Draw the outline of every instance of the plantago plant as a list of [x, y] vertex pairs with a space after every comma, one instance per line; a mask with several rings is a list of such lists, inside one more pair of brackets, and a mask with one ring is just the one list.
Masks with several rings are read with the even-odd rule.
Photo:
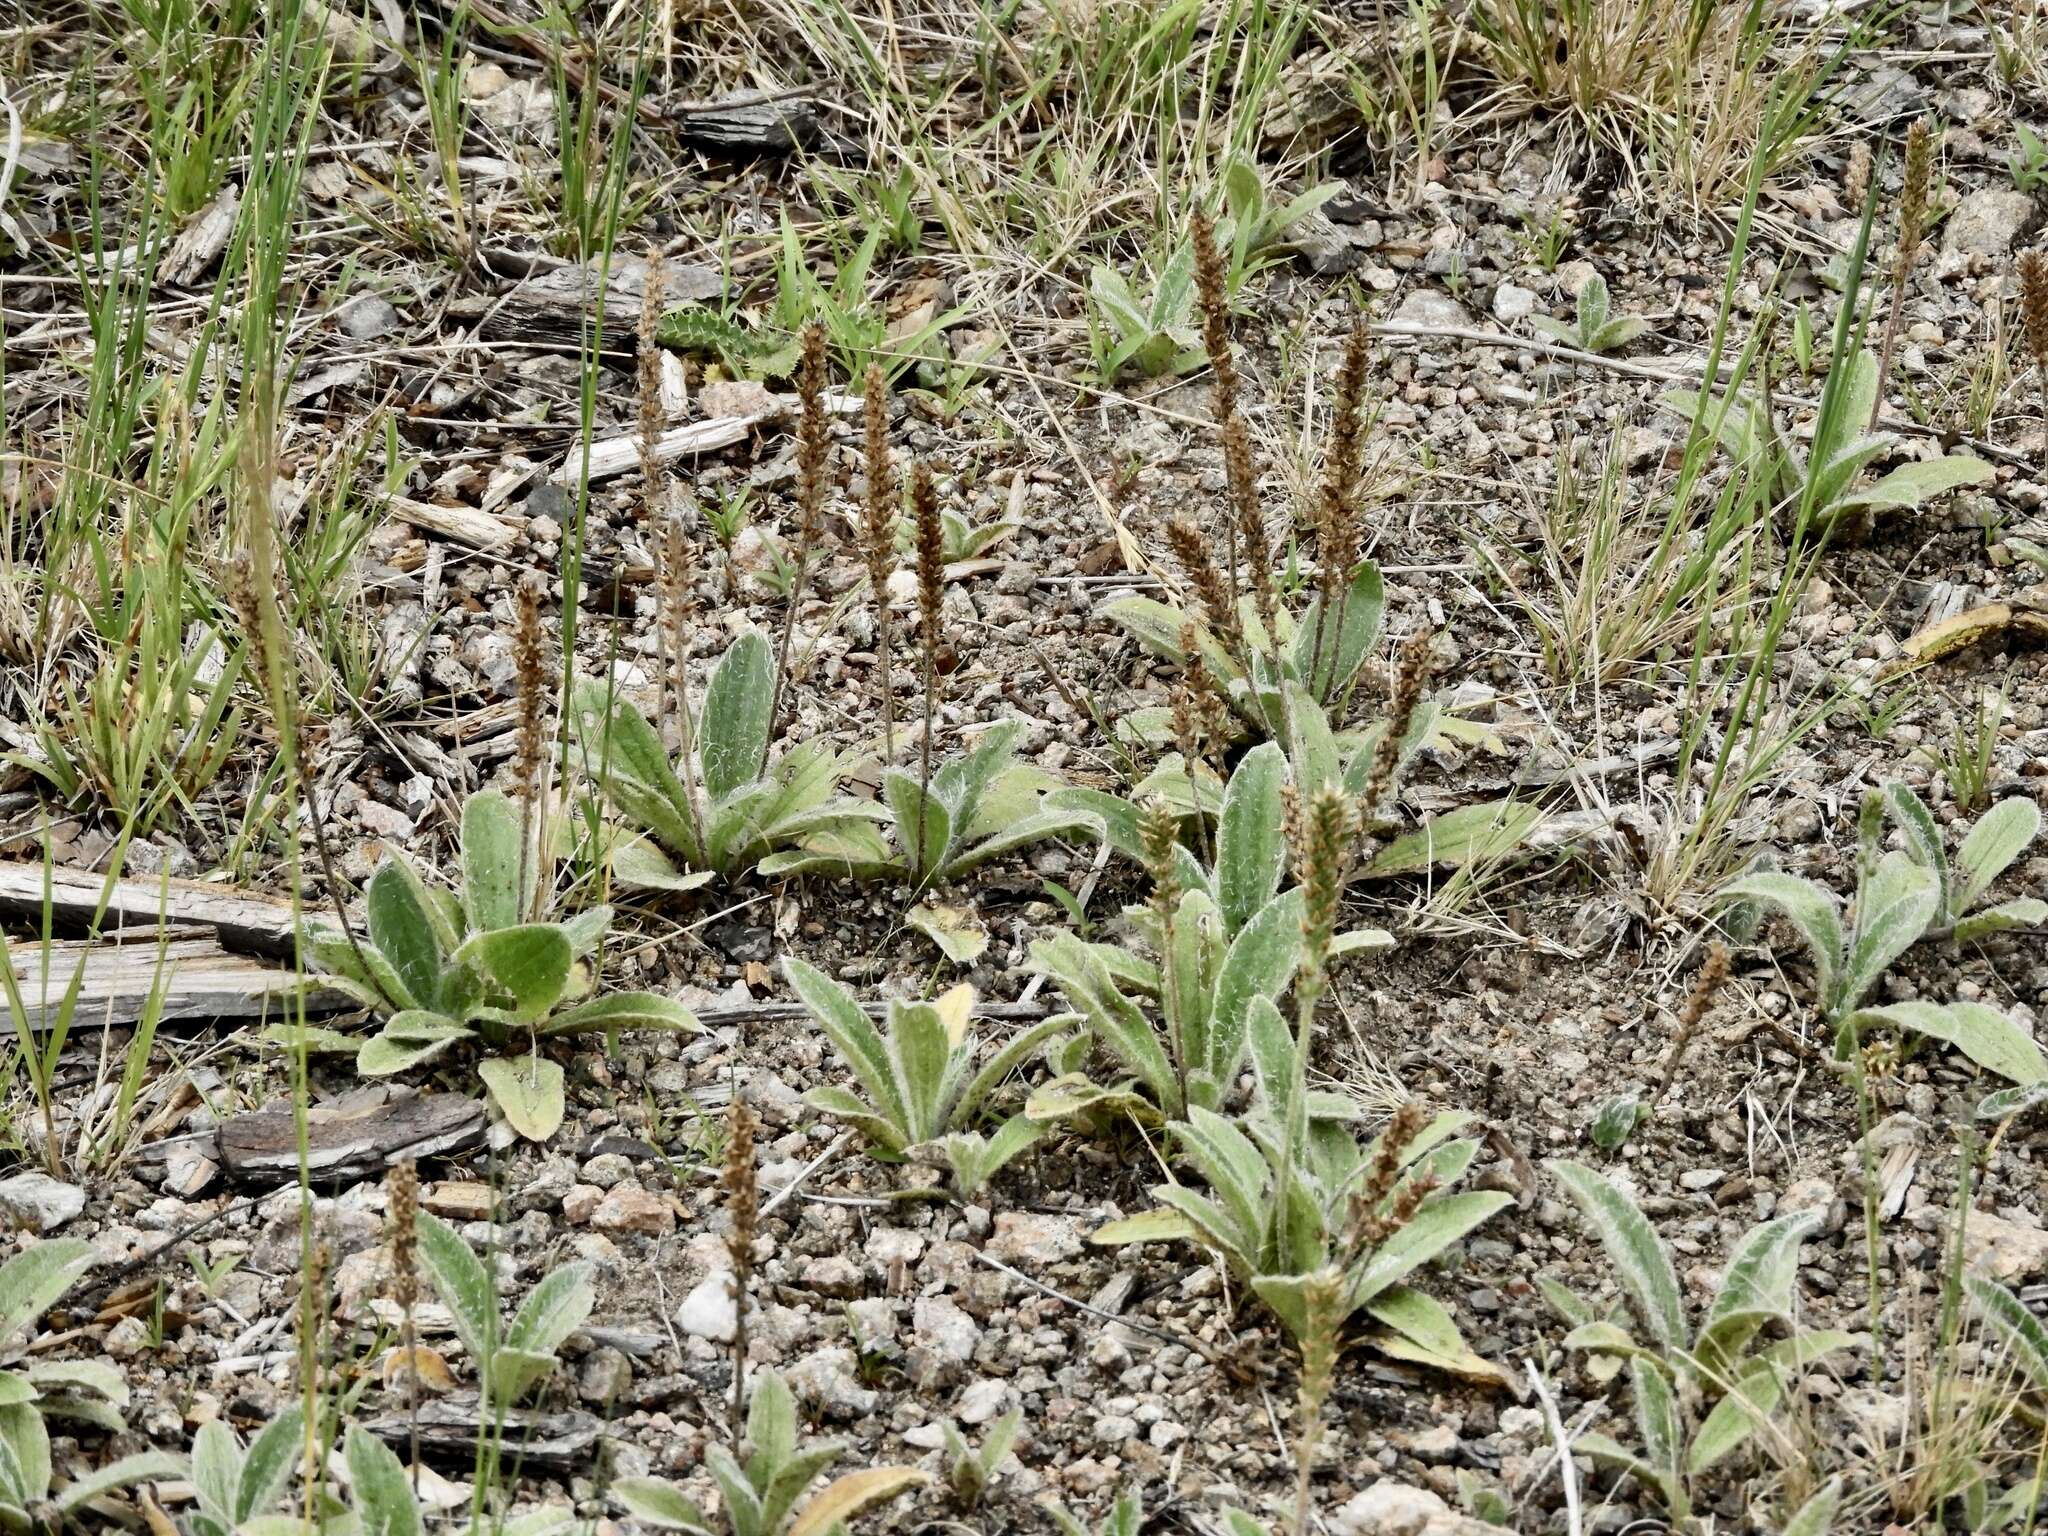
[[987, 1429], [979, 1446], [971, 1446], [952, 1419], [941, 1419], [948, 1483], [957, 1501], [967, 1508], [977, 1507], [1015, 1443], [1021, 1430], [1023, 1413], [1021, 1408], [1014, 1408]]
[[613, 851], [612, 872], [626, 885], [681, 892], [742, 870], [779, 850], [813, 842], [834, 846], [870, 813], [868, 808], [834, 792], [855, 761], [821, 740], [796, 744], [770, 761], [775, 666], [766, 635], [749, 628], [735, 639], [712, 672], [701, 707], [682, 696], [675, 705], [685, 746], [673, 760], [653, 724], [611, 685], [581, 678], [572, 686], [570, 720], [585, 766], [615, 810], [650, 837]]
[[1951, 865], [1940, 829], [1924, 802], [1904, 782], [1892, 781], [1882, 786], [1884, 808], [1904, 833], [1907, 853], [1936, 877], [1938, 897], [1932, 926], [1948, 930], [1955, 941], [1964, 942], [2008, 929], [2037, 927], [2048, 920], [2048, 903], [2034, 897], [2021, 897], [1976, 911], [1978, 900], [2038, 836], [2042, 816], [2034, 800], [2013, 796], [1988, 809], [1967, 833]]
[[[1222, 569], [1210, 554], [1210, 540], [1194, 522], [1178, 519], [1168, 530], [1168, 545], [1184, 569], [1194, 602], [1186, 606], [1140, 597], [1117, 599], [1102, 612], [1148, 649], [1186, 669], [1196, 655], [1247, 728], [1294, 748], [1296, 715], [1311, 705], [1341, 719], [1378, 636], [1386, 602], [1381, 576], [1373, 562], [1358, 558], [1358, 486], [1361, 420], [1369, 338], [1363, 327], [1353, 330], [1339, 375], [1317, 522], [1321, 563], [1314, 593], [1299, 615], [1282, 606], [1256, 484], [1248, 429], [1234, 402], [1236, 375], [1227, 338], [1222, 263], [1207, 223], [1197, 220], [1194, 243], [1206, 341], [1214, 368], [1213, 409], [1222, 426], [1228, 504]], [[1143, 735], [1157, 729], [1140, 716], [1125, 727]]]
[[367, 1075], [390, 1075], [419, 1065], [470, 1041], [502, 1054], [525, 1042], [525, 1054], [489, 1058], [480, 1069], [485, 1086], [515, 1132], [542, 1141], [560, 1125], [564, 1110], [563, 1069], [538, 1052], [543, 1037], [630, 1028], [695, 1029], [691, 1012], [657, 993], [621, 992], [596, 997], [590, 957], [610, 925], [610, 908], [597, 906], [558, 923], [531, 920], [552, 877], [524, 830], [529, 818], [510, 797], [488, 789], [471, 796], [464, 807], [461, 841], [462, 889], [455, 894], [429, 886], [402, 856], [394, 854], [379, 867], [366, 888], [366, 938], [317, 920], [304, 925], [303, 944], [310, 963], [327, 973], [320, 982], [387, 1016], [383, 1028], [359, 1049], [356, 1069]]
[[[1991, 466], [1968, 454], [1950, 454], [1898, 466], [1869, 484], [1859, 484], [1866, 467], [1896, 447], [1897, 434], [1873, 430], [1880, 407], [1881, 364], [1866, 351], [1849, 346], [1836, 354], [1810, 444], [1802, 446], [1776, 422], [1767, 394], [1739, 390], [1734, 398], [1709, 401], [1706, 418], [1717, 426], [1720, 443], [1738, 463], [1769, 473], [1771, 497], [1780, 508], [1803, 515], [1806, 528], [1816, 535], [1844, 519], [1913, 509], [1950, 490], [1991, 480]], [[1697, 393], [1678, 390], [1666, 397], [1667, 405], [1690, 417], [1701, 408]]]
[[596, 1299], [589, 1264], [575, 1263], [552, 1269], [532, 1290], [508, 1327], [500, 1321], [498, 1295], [484, 1263], [449, 1223], [424, 1211], [417, 1216], [418, 1254], [427, 1275], [453, 1319], [456, 1332], [475, 1365], [483, 1398], [493, 1409], [509, 1408], [553, 1373], [560, 1345], [588, 1318]]
[[1530, 322], [1540, 333], [1566, 345], [1597, 354], [1619, 349], [1640, 336], [1647, 327], [1647, 322], [1637, 317], [1611, 315], [1609, 291], [1604, 279], [1596, 273], [1587, 276], [1576, 297], [1574, 321], [1568, 324], [1545, 315], [1531, 315]]
[[[130, 1399], [129, 1387], [120, 1372], [105, 1360], [36, 1361], [0, 1371], [0, 1436], [20, 1451], [23, 1443], [41, 1438], [45, 1448], [41, 1487], [30, 1492], [31, 1502], [47, 1496], [47, 1442], [40, 1429], [42, 1417], [61, 1417], [89, 1424], [113, 1434], [128, 1428], [121, 1412]], [[64, 1296], [99, 1259], [91, 1245], [78, 1239], [50, 1239], [38, 1242], [0, 1265], [0, 1343], [6, 1343]], [[24, 1470], [23, 1488], [37, 1481], [31, 1471]], [[0, 1502], [7, 1498], [7, 1490], [0, 1486]]]
[[813, 1482], [850, 1449], [846, 1440], [799, 1442], [795, 1402], [780, 1374], [766, 1370], [757, 1377], [749, 1412], [747, 1437], [752, 1450], [743, 1464], [723, 1446], [710, 1445], [703, 1462], [724, 1499], [723, 1521], [707, 1516], [670, 1482], [644, 1477], [619, 1479], [611, 1491], [632, 1516], [652, 1528], [704, 1536], [827, 1536], [864, 1511], [930, 1481], [928, 1473], [900, 1466], [876, 1466], [840, 1476], [804, 1500]]
[[818, 871], [865, 879], [894, 878], [920, 889], [956, 878], [994, 858], [1037, 841], [1066, 836], [1099, 836], [1101, 825], [1092, 812], [1060, 804], [1044, 792], [1056, 782], [1041, 771], [1016, 762], [1016, 751], [1028, 728], [1022, 721], [1003, 721], [985, 730], [972, 748], [930, 768], [928, 775], [894, 767], [884, 768], [881, 803], [865, 807], [865, 818], [846, 817], [806, 834], [801, 848], [768, 855], [758, 867], [764, 877]]
[[977, 1069], [978, 1043], [968, 1031], [975, 993], [963, 983], [931, 1003], [891, 1001], [885, 1031], [878, 1030], [851, 994], [815, 968], [792, 957], [784, 963], [787, 978], [858, 1083], [861, 1093], [829, 1085], [811, 1090], [806, 1102], [862, 1131], [877, 1155], [887, 1158], [930, 1157], [952, 1167], [963, 1197], [977, 1194], [991, 1175], [1037, 1140], [1041, 1128], [1023, 1114], [1014, 1115], [987, 1138], [970, 1128], [986, 1100], [1030, 1054], [1066, 1025], [1057, 1015], [1021, 1031]]
[[[1695, 1328], [1687, 1320], [1679, 1277], [1654, 1229], [1627, 1195], [1594, 1170], [1563, 1160], [1549, 1164], [1599, 1239], [1643, 1333], [1606, 1318], [1560, 1283], [1542, 1282], [1546, 1296], [1572, 1326], [1567, 1346], [1628, 1361], [1640, 1450], [1630, 1450], [1604, 1434], [1580, 1434], [1574, 1445], [1595, 1461], [1632, 1475], [1681, 1523], [1690, 1519], [1697, 1480], [1766, 1428], [1789, 1381], [1815, 1362], [1855, 1345], [1857, 1336], [1834, 1330], [1801, 1330], [1794, 1319], [1799, 1248], [1820, 1217], [1809, 1211], [1764, 1222], [1740, 1239], [1723, 1272], [1718, 1291]], [[1788, 1329], [1788, 1336], [1770, 1344], [1762, 1341], [1773, 1324]]]
[[1810, 953], [1816, 970], [1817, 1007], [1824, 1022], [1835, 1026], [1854, 1011], [1892, 963], [1929, 930], [1941, 901], [1936, 877], [1906, 853], [1891, 852], [1867, 866], [1853, 902], [1853, 921], [1845, 922], [1841, 904], [1832, 891], [1809, 879], [1775, 871], [1754, 872], [1721, 888], [1720, 900], [1756, 902], [1773, 908], [1787, 918]]

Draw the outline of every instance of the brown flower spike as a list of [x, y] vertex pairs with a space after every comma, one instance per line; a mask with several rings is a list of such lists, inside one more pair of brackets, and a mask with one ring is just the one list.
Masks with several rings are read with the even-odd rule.
[[865, 374], [863, 405], [865, 491], [860, 532], [862, 554], [875, 606], [877, 629], [877, 656], [885, 761], [894, 760], [894, 715], [892, 678], [892, 624], [887, 585], [894, 563], [896, 489], [888, 444], [886, 385], [881, 367], [872, 363]]
[[2038, 375], [2042, 397], [2043, 440], [2043, 464], [2048, 468], [2048, 256], [2039, 250], [2029, 250], [2019, 257], [2017, 270], [2019, 278], [2024, 339]]

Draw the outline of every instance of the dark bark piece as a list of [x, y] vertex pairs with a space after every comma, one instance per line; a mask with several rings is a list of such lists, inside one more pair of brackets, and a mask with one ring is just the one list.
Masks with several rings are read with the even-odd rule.
[[471, 1394], [420, 1403], [416, 1416], [398, 1412], [369, 1422], [362, 1427], [402, 1454], [409, 1454], [415, 1430], [423, 1459], [473, 1466], [477, 1447], [484, 1436], [497, 1432], [502, 1438], [502, 1462], [522, 1470], [566, 1474], [585, 1466], [602, 1431], [601, 1420], [581, 1411], [546, 1413], [531, 1409], [488, 1410]]
[[[598, 264], [562, 263], [521, 278], [496, 295], [469, 295], [450, 304], [450, 315], [477, 321], [482, 338], [580, 344], [587, 318], [594, 317], [600, 291], [604, 297], [602, 344], [607, 351], [635, 351], [646, 269], [643, 257], [615, 254], [601, 289]], [[663, 308], [718, 300], [724, 284], [716, 269], [690, 263], [667, 263], [664, 271]]]
[[187, 880], [135, 878], [116, 880], [102, 915], [100, 908], [106, 881], [103, 875], [60, 867], [46, 870], [42, 864], [0, 863], [0, 913], [40, 919], [44, 907], [46, 874], [53, 918], [64, 925], [91, 926], [97, 914], [100, 926], [153, 926], [161, 921], [212, 928], [226, 949], [272, 955], [292, 954], [292, 909], [289, 901]]
[[[325, 1185], [348, 1184], [380, 1175], [395, 1162], [446, 1156], [480, 1145], [486, 1128], [483, 1103], [457, 1094], [403, 1095], [380, 1084], [313, 1107], [308, 1112], [308, 1163], [312, 1180]], [[270, 1179], [282, 1182], [297, 1179], [298, 1168], [297, 1142], [291, 1103], [285, 1100], [230, 1119], [220, 1129], [221, 1162], [232, 1177], [244, 1180]]]
[[821, 127], [814, 102], [804, 97], [766, 97], [759, 94], [742, 94], [718, 101], [694, 105], [674, 112], [674, 131], [683, 141], [722, 151], [745, 151], [764, 154], [784, 154], [816, 143]]
[[[74, 1030], [134, 1024], [160, 990], [160, 1023], [253, 1019], [285, 1020], [293, 1014], [292, 995], [300, 989], [296, 973], [246, 956], [229, 954], [210, 937], [172, 939], [160, 945], [147, 934], [122, 945], [101, 941], [56, 941], [47, 946], [31, 941], [12, 943], [7, 950], [29, 1027], [40, 1030], [62, 1020], [74, 978], [79, 984], [69, 1023]], [[355, 1006], [344, 994], [315, 986], [307, 990], [305, 1008], [309, 1013], [324, 1013]], [[10, 1007], [0, 1022], [0, 1038], [15, 1033], [20, 1023]]]

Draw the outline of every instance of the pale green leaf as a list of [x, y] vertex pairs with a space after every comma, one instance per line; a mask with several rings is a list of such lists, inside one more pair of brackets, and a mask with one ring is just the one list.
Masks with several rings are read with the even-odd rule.
[[1998, 904], [1957, 920], [1952, 934], [1958, 943], [1969, 943], [2003, 931], [2038, 927], [2048, 920], [2048, 903], [2037, 898], [2024, 897]]
[[2033, 799], [2015, 795], [1986, 810], [1965, 838], [1955, 860], [1956, 886], [1951, 911], [1958, 917], [1969, 910], [1988, 887], [2012, 864], [2040, 832], [2041, 814]]
[[1679, 1282], [1670, 1260], [1653, 1228], [1631, 1199], [1602, 1175], [1580, 1164], [1560, 1158], [1547, 1165], [1580, 1206], [1654, 1341], [1668, 1350], [1681, 1346], [1687, 1333]]
[[233, 1516], [237, 1522], [274, 1511], [302, 1465], [307, 1449], [303, 1408], [294, 1403], [280, 1410], [255, 1436], [242, 1459], [235, 1488]]
[[1773, 870], [1752, 874], [1720, 888], [1716, 902], [1755, 901], [1775, 908], [1790, 920], [1813, 958], [1817, 987], [1823, 999], [1832, 995], [1847, 958], [1847, 947], [1840, 910], [1832, 894], [1815, 882]]
[[550, 1036], [618, 1030], [652, 1030], [700, 1032], [702, 1028], [693, 1012], [677, 1000], [643, 990], [611, 993], [551, 1014], [542, 1026], [541, 1034]]
[[1963, 1283], [1971, 1302], [2014, 1364], [2037, 1392], [2048, 1392], [2048, 1327], [2011, 1290], [1996, 1282], [1977, 1275], [1965, 1275]]
[[471, 932], [508, 928], [523, 921], [529, 913], [531, 890], [537, 875], [529, 858], [522, 869], [522, 810], [502, 792], [486, 789], [469, 796], [463, 807], [460, 846], [463, 875], [463, 899]]
[[401, 859], [387, 859], [372, 876], [366, 889], [365, 908], [370, 941], [390, 964], [406, 995], [401, 1001], [416, 1005], [431, 1001], [436, 995], [441, 970], [441, 950], [427, 895], [417, 877]]
[[1779, 1536], [1830, 1536], [1843, 1493], [1843, 1480], [1838, 1475], [1827, 1482], [1809, 1498], [1788, 1518], [1780, 1529]]
[[2001, 1012], [1980, 1003], [1959, 1001], [1944, 1005], [1916, 1001], [1859, 1010], [1854, 1019], [1858, 1030], [1881, 1025], [1928, 1036], [1954, 1046], [1976, 1064], [2023, 1086], [2048, 1080], [2048, 1059], [2022, 1027]]
[[499, 1334], [496, 1291], [482, 1261], [449, 1223], [427, 1212], [421, 1212], [417, 1221], [418, 1250], [422, 1265], [433, 1288], [450, 1313], [458, 1336], [473, 1360], [487, 1363], [496, 1346]]
[[928, 903], [912, 908], [906, 916], [906, 923], [931, 939], [945, 957], [955, 965], [971, 965], [986, 950], [989, 940], [988, 932], [971, 911], [964, 908]]
[[457, 959], [477, 965], [497, 988], [512, 998], [514, 1014], [523, 1021], [539, 1020], [564, 994], [574, 959], [570, 939], [559, 923], [537, 923], [509, 927], [473, 935], [458, 952]]
[[714, 669], [706, 692], [700, 725], [700, 755], [706, 792], [715, 801], [761, 776], [765, 766], [775, 693], [774, 656], [766, 636], [751, 628], [738, 635]]
[[70, 1238], [51, 1238], [36, 1242], [0, 1266], [0, 1343], [4, 1343], [62, 1298], [99, 1259], [94, 1247], [84, 1241]]
[[514, 1131], [533, 1142], [546, 1142], [559, 1128], [565, 1115], [565, 1077], [561, 1065], [532, 1054], [515, 1057], [489, 1057], [478, 1066], [478, 1072], [490, 1096]]
[[363, 1536], [421, 1536], [420, 1506], [405, 1468], [396, 1454], [377, 1437], [351, 1424], [344, 1438], [344, 1456], [351, 1482], [351, 1500]]
[[630, 1477], [614, 1480], [611, 1492], [634, 1518], [662, 1530], [674, 1530], [711, 1536], [721, 1528], [706, 1519], [702, 1512], [671, 1483], [650, 1477]]
[[1498, 801], [1460, 807], [1435, 817], [1421, 829], [1393, 839], [1371, 860], [1366, 872], [1375, 878], [1418, 873], [1434, 868], [1489, 863], [1509, 855], [1525, 841], [1543, 819], [1540, 808], [1528, 802]]

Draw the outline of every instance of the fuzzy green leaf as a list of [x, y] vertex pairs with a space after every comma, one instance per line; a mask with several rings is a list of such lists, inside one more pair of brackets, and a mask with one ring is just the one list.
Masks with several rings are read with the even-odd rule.
[[412, 1010], [393, 1017], [378, 1034], [363, 1042], [357, 1054], [356, 1071], [363, 1076], [384, 1076], [402, 1072], [438, 1056], [458, 1042], [475, 1038], [474, 1029], [438, 1015]]
[[1017, 848], [1060, 837], [1083, 837], [1099, 840], [1101, 832], [1094, 814], [1076, 808], [1046, 807], [1014, 821], [947, 859], [941, 872], [945, 878], [952, 879]]
[[463, 896], [469, 928], [474, 932], [508, 928], [523, 921], [529, 910], [529, 897], [536, 870], [522, 867], [522, 811], [504, 794], [495, 790], [483, 790], [469, 796], [463, 807], [460, 847], [464, 883]]
[[1381, 1244], [1354, 1283], [1354, 1294], [1360, 1302], [1368, 1301], [1424, 1263], [1428, 1262], [1513, 1201], [1506, 1193], [1486, 1191], [1437, 1195], [1426, 1200], [1412, 1219]]
[[1740, 1241], [1730, 1259], [1700, 1331], [1695, 1355], [1709, 1374], [1726, 1374], [1766, 1320], [1791, 1316], [1800, 1246], [1820, 1219], [1817, 1212], [1802, 1212], [1757, 1224]]
[[897, 849], [907, 871], [921, 885], [931, 872], [943, 867], [950, 855], [955, 823], [951, 810], [937, 792], [937, 785], [926, 795], [916, 775], [890, 768], [883, 775], [882, 796], [894, 819]]
[[[52, 1471], [49, 1438], [41, 1413], [32, 1405], [23, 1404], [0, 1408], [0, 1486], [17, 1492], [16, 1505], [29, 1508], [47, 1499]], [[25, 1533], [34, 1530], [30, 1522], [24, 1521], [17, 1528]]]
[[681, 869], [653, 842], [645, 838], [635, 838], [615, 846], [610, 852], [609, 867], [614, 881], [620, 886], [630, 889], [684, 893], [698, 889], [716, 879], [716, 871], [705, 869], [686, 871]]
[[[184, 1458], [163, 1451], [146, 1451], [119, 1458], [66, 1485], [51, 1501], [60, 1513], [73, 1513], [91, 1501], [116, 1489], [136, 1486], [140, 1483], [181, 1479], [188, 1475], [189, 1468]], [[385, 1532], [366, 1527], [365, 1536], [386, 1536]], [[412, 1499], [408, 1490], [408, 1505]]]
[[1814, 960], [1817, 988], [1823, 999], [1832, 995], [1847, 958], [1847, 946], [1839, 907], [1831, 893], [1813, 881], [1775, 871], [1754, 873], [1722, 887], [1716, 897], [1717, 902], [1752, 901], [1774, 907], [1791, 921]]
[[843, 987], [806, 962], [791, 956], [784, 961], [784, 972], [791, 985], [859, 1081], [875, 1108], [888, 1120], [900, 1126], [907, 1122], [906, 1112], [898, 1094], [888, 1046], [853, 996]]
[[1950, 909], [1956, 918], [1967, 912], [1981, 895], [2014, 862], [2039, 833], [2042, 815], [2033, 800], [2015, 795], [1990, 808], [1979, 819], [1964, 840], [1955, 860], [1956, 886]]
[[1232, 773], [1225, 790], [1216, 836], [1216, 891], [1228, 933], [1236, 933], [1271, 901], [1278, 889], [1287, 854], [1282, 828], [1282, 790], [1287, 778], [1286, 756], [1276, 744], [1266, 742], [1248, 752]]
[[1993, 1092], [1980, 1101], [1974, 1112], [1974, 1118], [1979, 1120], [2002, 1119], [2022, 1113], [2048, 1102], [2048, 1080]]
[[1986, 484], [1995, 476], [1991, 465], [1968, 455], [1947, 455], [1937, 459], [1903, 464], [1864, 489], [1850, 492], [1833, 503], [1840, 511], [1861, 508], [1883, 511], [1915, 508], [1935, 497], [1963, 486]]
[[1669, 1257], [1651, 1225], [1631, 1199], [1598, 1172], [1570, 1160], [1553, 1160], [1547, 1165], [1579, 1205], [1617, 1271], [1621, 1281], [1656, 1344], [1670, 1350], [1682, 1346], [1687, 1332], [1679, 1283]]
[[1908, 852], [1913, 859], [1935, 875], [1941, 896], [1939, 908], [1951, 923], [1958, 914], [1953, 904], [1945, 846], [1939, 827], [1925, 803], [1910, 787], [1901, 781], [1889, 781], [1882, 788], [1883, 805], [1904, 832]]
[[477, 966], [498, 989], [512, 998], [514, 1015], [523, 1022], [539, 1020], [562, 996], [566, 989], [574, 956], [568, 935], [558, 923], [534, 923], [503, 928], [473, 935], [458, 952], [457, 959]]
[[398, 858], [387, 859], [374, 873], [366, 888], [366, 917], [370, 940], [390, 963], [412, 1004], [424, 1004], [435, 997], [441, 966], [441, 951], [426, 895], [416, 875]]
[[1998, 932], [2037, 927], [2048, 921], [2048, 903], [2037, 898], [2022, 897], [1987, 908], [1957, 920], [1952, 935], [1958, 943], [1970, 943]]
[[1904, 853], [1887, 853], [1858, 889], [1855, 924], [1848, 959], [1828, 1007], [1831, 1015], [1856, 1006], [1892, 963], [1925, 933], [1936, 916], [1940, 899], [1938, 878]]
[[1854, 1017], [1858, 1029], [1881, 1025], [1922, 1034], [1954, 1046], [1976, 1064], [2023, 1086], [2048, 1081], [2048, 1059], [2023, 1028], [1996, 1009], [1973, 1002], [1959, 1001], [1944, 1005], [1915, 1001], [1860, 1010]]
[[251, 1441], [242, 1460], [235, 1488], [233, 1517], [238, 1523], [274, 1511], [301, 1464], [305, 1446], [303, 1410], [295, 1404], [280, 1410]]
[[547, 1036], [618, 1030], [667, 1030], [697, 1032], [702, 1028], [694, 1014], [678, 1001], [643, 990], [612, 993], [550, 1014], [541, 1032]]
[[586, 1321], [597, 1299], [590, 1265], [583, 1263], [570, 1263], [551, 1270], [531, 1291], [505, 1334], [505, 1346], [552, 1356], [576, 1329]]
[[479, 1064], [478, 1073], [495, 1104], [516, 1134], [536, 1143], [545, 1142], [559, 1129], [565, 1114], [565, 1078], [562, 1066], [535, 1054], [515, 1057], [491, 1057]]
[[64, 1296], [79, 1278], [99, 1260], [93, 1246], [79, 1239], [52, 1238], [35, 1243], [0, 1266], [0, 1343], [6, 1342]]
[[765, 766], [775, 693], [774, 656], [766, 636], [751, 627], [734, 640], [714, 669], [706, 693], [700, 725], [700, 750], [705, 788], [712, 799], [720, 799], [762, 775]]
[[949, 1107], [945, 1092], [953, 1048], [946, 1025], [932, 1006], [922, 1003], [894, 1003], [887, 1042], [899, 1098], [905, 1109], [904, 1127], [912, 1143], [928, 1140], [944, 1131]]
[[1366, 870], [1373, 878], [1420, 873], [1435, 867], [1458, 867], [1501, 859], [1519, 847], [1542, 821], [1542, 811], [1534, 804], [1508, 800], [1460, 807], [1435, 817], [1420, 830], [1395, 838], [1372, 859]]
[[1162, 1207], [1105, 1223], [1090, 1235], [1089, 1242], [1105, 1246], [1120, 1246], [1133, 1244], [1193, 1240], [1197, 1230], [1180, 1211]]
[[703, 1513], [672, 1484], [652, 1477], [617, 1478], [610, 1487], [612, 1492], [633, 1518], [659, 1529], [688, 1532], [696, 1536], [712, 1536], [721, 1528], [707, 1520]]
[[363, 1536], [421, 1536], [419, 1505], [405, 1468], [395, 1453], [374, 1435], [350, 1425], [344, 1440], [344, 1458], [350, 1474], [352, 1502]]
[[2048, 1392], [2048, 1327], [2007, 1287], [1978, 1275], [1965, 1275], [1963, 1283], [1971, 1302], [2036, 1392]]
[[1070, 933], [1060, 932], [1034, 942], [1030, 951], [1031, 967], [1050, 976], [1059, 987], [1069, 1006], [1084, 1017], [1100, 1042], [1107, 1046], [1164, 1106], [1175, 1109], [1178, 1087], [1173, 1066], [1150, 1020], [1117, 989], [1097, 954]]
[[496, 1293], [489, 1274], [475, 1253], [448, 1222], [423, 1211], [417, 1221], [418, 1249], [422, 1265], [435, 1292], [450, 1312], [457, 1334], [473, 1361], [487, 1362], [495, 1350], [499, 1335]]
[[1843, 1480], [1838, 1476], [1830, 1479], [1791, 1515], [1780, 1529], [1780, 1536], [1830, 1536], [1843, 1493]]
[[1379, 568], [1370, 560], [1361, 562], [1341, 592], [1335, 612], [1323, 620], [1320, 594], [1312, 598], [1297, 628], [1292, 649], [1293, 668], [1313, 698], [1333, 707], [1348, 698], [1380, 630], [1385, 604], [1384, 586]]
[[1293, 977], [1301, 959], [1302, 891], [1298, 887], [1271, 899], [1243, 927], [1228, 948], [1216, 977], [1207, 1058], [1198, 1063], [1220, 1083], [1226, 1083], [1235, 1075], [1243, 1053], [1248, 1013], [1257, 998], [1277, 999]]

